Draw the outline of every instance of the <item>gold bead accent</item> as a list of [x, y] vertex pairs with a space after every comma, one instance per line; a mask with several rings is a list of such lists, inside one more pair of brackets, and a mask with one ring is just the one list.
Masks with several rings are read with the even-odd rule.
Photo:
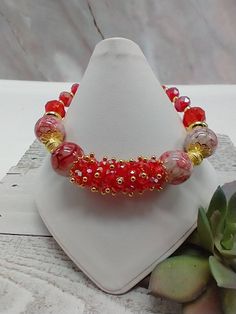
[[105, 191], [101, 191], [101, 195], [105, 195], [107, 193]]
[[82, 158], [86, 161], [90, 161], [91, 160], [89, 155], [86, 155]]
[[154, 162], [157, 158], [154, 154], [151, 158], [151, 160], [154, 160]]
[[155, 187], [150, 187], [149, 191], [150, 189], [150, 191], [154, 191]]
[[148, 175], [144, 172], [143, 171], [140, 175], [141, 178], [146, 178], [147, 176]]
[[88, 178], [87, 177], [83, 177], [82, 180], [85, 184], [88, 180]]
[[99, 172], [95, 172], [94, 176], [95, 178], [99, 178], [100, 174]]
[[70, 180], [71, 183], [74, 183], [75, 182], [75, 178], [71, 177]]
[[146, 158], [145, 156], [143, 159], [144, 160], [142, 161], [146, 163], [148, 160], [147, 156]]
[[197, 145], [193, 145], [189, 147], [187, 153], [194, 166], [201, 164], [201, 161], [202, 163], [204, 157], [203, 156], [201, 149], [201, 146], [196, 144]]
[[91, 192], [98, 192], [98, 189], [96, 187], [92, 187], [91, 190]]
[[105, 155], [103, 158], [103, 161], [107, 161], [108, 159]]
[[184, 113], [185, 112], [191, 108], [192, 107], [188, 106], [184, 109]]
[[68, 93], [73, 97], [74, 97], [74, 93], [70, 92]]
[[136, 181], [136, 177], [135, 176], [131, 176], [130, 181], [131, 179], [131, 183], [132, 182]]
[[138, 191], [138, 192], [141, 196], [144, 192], [145, 191]]
[[142, 156], [138, 156], [138, 161], [142, 161], [143, 159], [143, 157]]
[[117, 180], [116, 180], [119, 185], [123, 183], [124, 180], [123, 177], [118, 177]]
[[157, 179], [161, 179], [162, 177], [162, 175], [161, 174], [157, 174], [156, 178], [157, 176]]
[[62, 144], [64, 137], [62, 133], [58, 131], [50, 133], [43, 134], [40, 140], [45, 146], [50, 153], [51, 153], [61, 144]]
[[62, 106], [65, 106], [64, 102], [60, 99], [58, 101], [62, 104], [64, 105]]
[[114, 162], [116, 162], [116, 158], [114, 157], [113, 157], [110, 159]]
[[106, 188], [105, 191], [108, 195], [111, 191], [110, 188]]
[[45, 115], [52, 116], [57, 118], [61, 120], [62, 120], [62, 118], [60, 114], [56, 112], [50, 111], [48, 112], [46, 112]]
[[128, 196], [129, 194], [129, 197], [133, 197], [134, 193], [135, 192], [129, 192]]
[[132, 162], [130, 163], [134, 162], [134, 159], [130, 158], [132, 159], [129, 159], [129, 162]]
[[122, 191], [123, 196], [124, 195], [127, 195], [127, 192], [126, 191]]
[[202, 121], [199, 121], [195, 122], [188, 126], [187, 130], [189, 130], [189, 131], [195, 128], [196, 127], [208, 127], [208, 124], [206, 122]]
[[110, 169], [114, 169], [115, 167], [114, 163], [113, 165], [112, 163], [110, 166]]
[[172, 101], [172, 103], [176, 103], [175, 102], [178, 98], [179, 97], [175, 96]]
[[116, 194], [116, 192], [112, 192], [112, 196], [115, 196]]
[[91, 152], [89, 155], [90, 158], [94, 158], [95, 157], [95, 153]]

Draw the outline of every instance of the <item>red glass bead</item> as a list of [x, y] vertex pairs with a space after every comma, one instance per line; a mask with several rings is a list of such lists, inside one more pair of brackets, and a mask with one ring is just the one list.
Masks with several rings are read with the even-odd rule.
[[60, 101], [56, 100], [52, 100], [48, 102], [47, 102], [45, 106], [45, 111], [48, 112], [55, 112], [59, 114], [62, 118], [65, 116], [65, 111], [64, 106]]
[[78, 83], [74, 83], [71, 87], [71, 91], [74, 95], [76, 93], [79, 87], [79, 84]]
[[166, 91], [167, 96], [168, 96], [171, 101], [171, 103], [174, 99], [174, 98], [179, 96], [179, 90], [175, 87], [170, 87], [172, 88], [168, 88]]
[[54, 170], [61, 175], [66, 176], [68, 176], [71, 168], [74, 162], [75, 161], [84, 154], [82, 148], [74, 143], [68, 142], [64, 142], [58, 147], [56, 149], [52, 154], [51, 157], [51, 163]]
[[64, 91], [65, 92], [60, 93], [59, 98], [64, 104], [64, 106], [69, 107], [73, 98], [72, 94], [68, 92]]
[[60, 135], [62, 141], [64, 139], [65, 135], [65, 131], [64, 126], [61, 121], [61, 120], [53, 116], [45, 115], [36, 122], [34, 130], [37, 139], [41, 141], [42, 137], [43, 137], [48, 134], [48, 135], [52, 134], [57, 135], [55, 134]]
[[202, 122], [206, 120], [205, 112], [202, 108], [198, 107], [193, 107], [185, 111], [183, 118], [183, 123], [186, 128], [195, 122], [200, 121]]
[[184, 111], [186, 107], [190, 106], [191, 102], [189, 97], [185, 96], [180, 96], [182, 97], [177, 98], [174, 103], [175, 108], [178, 112], [182, 112]]

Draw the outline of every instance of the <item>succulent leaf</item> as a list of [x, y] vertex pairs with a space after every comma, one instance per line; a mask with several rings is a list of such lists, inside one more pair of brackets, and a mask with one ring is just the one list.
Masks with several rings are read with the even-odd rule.
[[190, 303], [185, 303], [183, 306], [183, 314], [198, 314], [200, 313], [205, 314], [203, 313], [212, 314], [223, 314], [221, 307], [220, 298], [219, 288], [214, 284], [214, 286], [212, 283], [212, 285], [208, 287], [206, 291], [198, 298], [192, 302]]
[[211, 271], [212, 274], [217, 283], [218, 286], [220, 287], [232, 289], [236, 289], [236, 274], [232, 269], [227, 267], [219, 261], [216, 257], [212, 256], [210, 256], [209, 259], [209, 264]]
[[227, 206], [227, 202], [226, 197], [224, 192], [220, 186], [218, 186], [218, 187], [214, 193], [211, 199], [207, 212], [207, 217], [209, 218], [212, 216], [213, 212], [217, 210], [221, 213], [225, 213], [226, 211]]
[[214, 242], [213, 235], [209, 221], [206, 215], [205, 211], [203, 207], [200, 207], [198, 212], [197, 231], [200, 239], [201, 245], [202, 247], [211, 252], [213, 252], [214, 248]]
[[222, 303], [224, 314], [235, 314], [236, 312], [236, 290], [230, 289], [222, 289], [222, 293], [221, 291], [222, 297]]
[[228, 203], [228, 209], [226, 218], [226, 222], [229, 223], [234, 224], [234, 222], [236, 227], [236, 193], [234, 193], [231, 197]]
[[224, 249], [221, 244], [222, 239], [221, 241], [218, 237], [215, 241], [215, 246], [219, 252], [219, 253], [225, 257], [230, 258], [236, 258], [236, 242], [234, 242], [233, 247], [230, 249]]
[[152, 272], [149, 284], [149, 288], [150, 294], [161, 296], [165, 297], [172, 300], [183, 303], [184, 302], [188, 302], [193, 300], [201, 294], [206, 288], [208, 282], [211, 276], [207, 257], [193, 256], [182, 255], [180, 256], [175, 256], [167, 259], [158, 265], [156, 267]]

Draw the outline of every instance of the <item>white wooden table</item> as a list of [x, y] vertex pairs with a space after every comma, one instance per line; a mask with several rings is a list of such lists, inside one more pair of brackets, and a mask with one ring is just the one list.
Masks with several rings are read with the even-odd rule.
[[[142, 287], [137, 287], [125, 295], [119, 296], [108, 295], [98, 290], [75, 266], [68, 258], [49, 235], [31, 202], [24, 190], [30, 191], [30, 187], [25, 184], [14, 185], [13, 181], [20, 182], [24, 176], [14, 173], [14, 167], [0, 185], [0, 313], [8, 314], [29, 313], [57, 314], [62, 313], [160, 313], [180, 313], [180, 306], [148, 295], [147, 290]], [[42, 115], [44, 103], [48, 100], [57, 97], [59, 92], [69, 87], [71, 83], [56, 83], [12, 81], [0, 81], [0, 97], [1, 101], [0, 110], [1, 122], [0, 126], [1, 142], [1, 155], [0, 174], [1, 178], [20, 159], [34, 139], [33, 129], [35, 121]], [[206, 110], [208, 125], [217, 132], [229, 135], [235, 146], [236, 143], [236, 129], [235, 125], [236, 109], [234, 102], [236, 98], [236, 86], [208, 86], [179, 86], [181, 93], [191, 97], [193, 105], [203, 106]], [[234, 178], [234, 171], [228, 175]], [[12, 198], [7, 198], [8, 193]], [[37, 170], [31, 169], [31, 173]], [[7, 224], [3, 221], [7, 218]]]

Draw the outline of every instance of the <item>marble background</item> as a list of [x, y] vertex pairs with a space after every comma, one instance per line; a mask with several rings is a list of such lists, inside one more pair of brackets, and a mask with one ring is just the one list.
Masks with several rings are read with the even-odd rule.
[[236, 0], [107, 0], [0, 0], [0, 79], [40, 80], [47, 81], [78, 81], [82, 76], [94, 47], [101, 39], [116, 36], [126, 37], [135, 41], [140, 45], [154, 71], [163, 83], [194, 84], [217, 83], [236, 83], [236, 38], [235, 34], [236, 22]]

